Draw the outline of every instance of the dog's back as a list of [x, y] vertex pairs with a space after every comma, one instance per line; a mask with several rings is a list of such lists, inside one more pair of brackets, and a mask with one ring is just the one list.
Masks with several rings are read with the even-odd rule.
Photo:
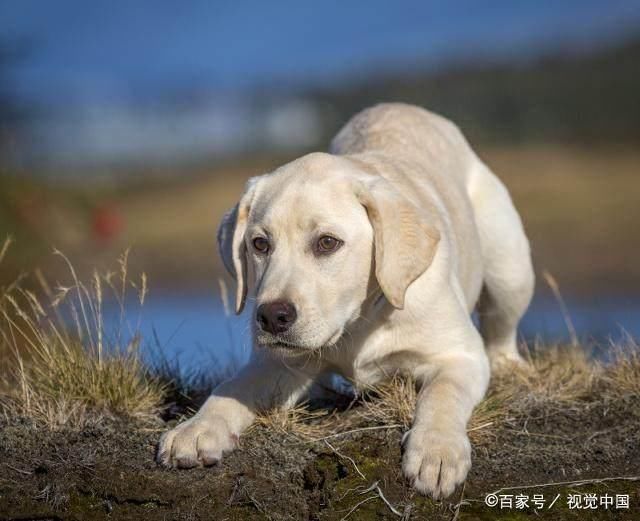
[[462, 290], [470, 310], [475, 305], [481, 289], [483, 274], [481, 247], [473, 207], [468, 188], [473, 173], [481, 163], [457, 127], [445, 118], [419, 107], [400, 103], [385, 103], [366, 109], [355, 116], [345, 125], [332, 142], [330, 149], [332, 153], [356, 157], [369, 163], [382, 175], [392, 182], [401, 193], [420, 208], [434, 206], [441, 230], [446, 238]]

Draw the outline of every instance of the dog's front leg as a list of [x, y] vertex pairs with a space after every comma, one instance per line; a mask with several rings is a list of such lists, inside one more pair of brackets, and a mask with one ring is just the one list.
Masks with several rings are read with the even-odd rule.
[[287, 366], [278, 360], [266, 355], [261, 355], [253, 358], [251, 362], [233, 378], [217, 387], [195, 416], [163, 435], [159, 443], [157, 455], [158, 461], [164, 465], [184, 468], [213, 465], [221, 459], [224, 454], [234, 449], [240, 435], [253, 421], [257, 411], [275, 407], [292, 406], [309, 387], [313, 381], [314, 373], [308, 368], [300, 370]]
[[467, 422], [475, 405], [482, 399], [487, 387], [489, 376], [488, 362], [480, 345], [480, 351], [456, 354], [448, 353], [423, 370], [419, 370], [416, 376], [422, 387], [419, 393], [413, 426], [406, 436], [404, 445], [403, 470], [406, 477], [410, 479], [416, 489], [437, 499], [450, 495], [458, 484], [464, 481], [471, 465], [471, 447], [466, 431]]

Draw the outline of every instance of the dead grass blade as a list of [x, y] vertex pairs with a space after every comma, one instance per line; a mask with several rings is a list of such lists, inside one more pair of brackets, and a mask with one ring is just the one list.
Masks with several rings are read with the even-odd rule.
[[7, 416], [30, 417], [47, 426], [55, 428], [64, 425], [80, 425], [99, 415], [120, 415], [149, 418], [156, 414], [164, 395], [164, 388], [159, 379], [151, 375], [139, 355], [135, 335], [126, 345], [113, 342], [105, 330], [103, 305], [105, 278], [96, 272], [88, 286], [79, 280], [69, 258], [56, 251], [67, 263], [72, 281], [71, 286], [61, 286], [55, 295], [40, 273], [35, 278], [40, 279], [44, 296], [40, 297], [17, 283], [0, 297], [0, 341], [13, 355], [3, 386], [6, 390], [0, 397], [0, 411]]

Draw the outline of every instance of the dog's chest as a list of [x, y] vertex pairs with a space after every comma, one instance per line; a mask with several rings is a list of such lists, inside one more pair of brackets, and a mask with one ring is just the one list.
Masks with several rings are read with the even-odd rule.
[[343, 353], [339, 356], [333, 357], [329, 362], [330, 369], [353, 383], [357, 386], [365, 386], [374, 384], [380, 380], [382, 375], [379, 366], [375, 360], [368, 359], [357, 356], [353, 357], [349, 356], [350, 353]]
[[407, 349], [400, 340], [403, 336], [398, 333], [398, 324], [388, 323], [372, 330], [363, 330], [350, 335], [349, 340], [331, 353], [329, 363], [332, 369], [357, 385], [367, 386], [372, 385], [398, 373], [408, 373], [416, 365], [418, 354], [411, 349]]
[[411, 374], [413, 369], [418, 365], [424, 364], [424, 359], [417, 353], [407, 350], [400, 350], [382, 354], [379, 356], [358, 356], [348, 364], [342, 365], [338, 371], [346, 378], [352, 382], [358, 387], [365, 387], [370, 386], [385, 380], [397, 374]]

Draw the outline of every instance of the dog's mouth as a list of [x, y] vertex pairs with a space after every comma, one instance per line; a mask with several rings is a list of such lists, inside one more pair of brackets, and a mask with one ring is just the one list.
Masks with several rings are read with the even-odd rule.
[[270, 342], [266, 344], [265, 343], [266, 347], [296, 351], [304, 348], [303, 347], [295, 344], [283, 341], [277, 340], [279, 341]]
[[308, 347], [277, 339], [279, 340], [273, 340], [266, 342], [262, 342], [261, 345], [265, 348], [280, 356], [287, 357], [293, 357], [305, 355], [310, 353], [311, 349]]
[[275, 335], [259, 331], [256, 334], [255, 338], [258, 344], [266, 348], [295, 350], [304, 349], [304, 346], [298, 342], [293, 341], [293, 339], [285, 335]]
[[323, 340], [315, 340], [301, 341], [286, 335], [274, 335], [262, 332], [256, 332], [255, 340], [259, 346], [288, 355], [307, 354], [320, 351], [327, 347], [335, 346], [343, 334], [345, 329], [341, 328], [329, 337]]
[[267, 340], [259, 341], [259, 344], [266, 348], [276, 350], [290, 355], [307, 353], [319, 351], [325, 348], [334, 346], [343, 333], [340, 331], [330, 337], [329, 340], [319, 345], [308, 345], [296, 343], [279, 338], [272, 338]]

